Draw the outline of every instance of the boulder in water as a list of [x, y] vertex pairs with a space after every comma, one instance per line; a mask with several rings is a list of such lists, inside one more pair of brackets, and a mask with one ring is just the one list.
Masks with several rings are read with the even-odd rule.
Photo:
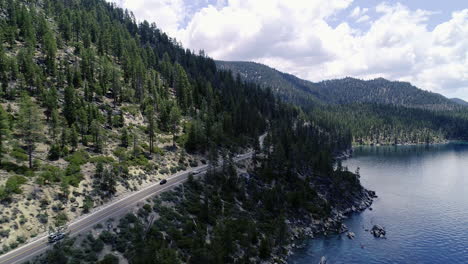
[[386, 234], [386, 233], [385, 229], [381, 226], [376, 224], [377, 225], [374, 225], [370, 231], [370, 233], [374, 235], [374, 237], [379, 238], [384, 238]]

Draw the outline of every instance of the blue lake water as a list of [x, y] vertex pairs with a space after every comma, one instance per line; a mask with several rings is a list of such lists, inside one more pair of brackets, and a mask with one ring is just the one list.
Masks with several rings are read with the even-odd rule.
[[[355, 240], [350, 240], [344, 234], [309, 240], [305, 248], [298, 250], [288, 263], [294, 264], [319, 263], [321, 256], [326, 256], [329, 263], [468, 263], [468, 143], [451, 143], [442, 145], [424, 146], [410, 146], [360, 147], [356, 149], [352, 158], [343, 163], [353, 172], [359, 166], [361, 175], [361, 183], [367, 188], [375, 191], [378, 196], [372, 206], [373, 210], [367, 210], [348, 219], [345, 223], [356, 235]], [[387, 232], [387, 239], [376, 239], [364, 229], [370, 229], [375, 223], [384, 226]]]

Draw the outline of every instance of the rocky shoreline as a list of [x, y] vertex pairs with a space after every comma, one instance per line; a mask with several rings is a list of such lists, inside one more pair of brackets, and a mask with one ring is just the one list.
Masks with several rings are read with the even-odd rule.
[[377, 197], [374, 191], [364, 189], [361, 197], [352, 201], [352, 206], [343, 210], [333, 209], [330, 215], [327, 219], [320, 220], [314, 219], [308, 215], [302, 219], [290, 220], [285, 220], [290, 227], [291, 234], [290, 243], [286, 246], [284, 248], [286, 252], [284, 255], [278, 255], [273, 258], [274, 262], [272, 263], [288, 263], [287, 260], [294, 252], [296, 250], [304, 247], [307, 240], [316, 238], [320, 236], [325, 236], [344, 233], [348, 231], [348, 227], [342, 222], [347, 218], [352, 217], [353, 214], [361, 212], [370, 207], [373, 203], [373, 199]]

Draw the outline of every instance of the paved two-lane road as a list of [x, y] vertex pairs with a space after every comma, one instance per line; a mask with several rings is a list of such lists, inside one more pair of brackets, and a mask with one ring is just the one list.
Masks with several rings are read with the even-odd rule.
[[[77, 219], [70, 224], [68, 230], [70, 236], [74, 236], [81, 233], [91, 230], [96, 224], [104, 221], [110, 218], [115, 218], [124, 215], [133, 209], [138, 202], [144, 200], [149, 197], [171, 189], [185, 181], [192, 172], [197, 171], [204, 173], [208, 169], [208, 165], [203, 165], [183, 172], [177, 173], [168, 178], [166, 184], [162, 185], [156, 183], [137, 191], [131, 193], [119, 199], [97, 208], [87, 215]], [[42, 235], [41, 237], [5, 254], [0, 257], [0, 264], [7, 264], [20, 263], [28, 260], [46, 251], [50, 246], [46, 235]], [[235, 161], [240, 161], [252, 158], [253, 152], [248, 153], [236, 156]]]

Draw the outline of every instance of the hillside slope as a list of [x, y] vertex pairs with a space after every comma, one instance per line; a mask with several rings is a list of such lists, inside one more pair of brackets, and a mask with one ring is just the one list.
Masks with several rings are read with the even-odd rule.
[[384, 104], [399, 105], [409, 107], [415, 107], [436, 110], [452, 110], [458, 108], [459, 105], [447, 98], [439, 94], [422, 90], [406, 82], [391, 81], [381, 78], [370, 80], [361, 80], [349, 77], [342, 79], [328, 80], [316, 83], [301, 79], [293, 75], [281, 72], [262, 64], [251, 62], [239, 62], [215, 61], [220, 68], [232, 71], [235, 75], [240, 74], [240, 76], [246, 80], [255, 82], [262, 86], [271, 88], [285, 99], [303, 103], [312, 98], [326, 104], [344, 104], [361, 103]]
[[465, 101], [459, 98], [450, 98], [450, 100], [456, 103], [464, 106], [468, 106], [468, 102]]
[[447, 139], [468, 139], [468, 109], [458, 101], [451, 100], [439, 94], [422, 90], [406, 82], [399, 82], [389, 81], [382, 78], [367, 81], [351, 78], [324, 81], [316, 83], [300, 79], [292, 75], [280, 72], [265, 65], [249, 62], [234, 62], [216, 61], [217, 65], [223, 69], [228, 70], [246, 80], [255, 82], [264, 87], [271, 87], [273, 91], [285, 100], [301, 105], [315, 117], [341, 126], [351, 130], [354, 144], [414, 144], [443, 142]]
[[[157, 217], [149, 219], [146, 228], [122, 219], [123, 223], [102, 237], [94, 232], [72, 241], [65, 253], [51, 252], [37, 263], [97, 263], [109, 250], [131, 263], [186, 263], [194, 259], [200, 260], [193, 263], [258, 263], [259, 257], [268, 262], [275, 256], [285, 254], [294, 226], [284, 225], [287, 219], [300, 221], [305, 218], [322, 222], [332, 216], [332, 212], [367, 202], [362, 208], [368, 206], [369, 193], [361, 186], [357, 175], [342, 168], [335, 170], [333, 155], [350, 148], [351, 140], [350, 131], [326, 119], [319, 120], [297, 107], [280, 101], [271, 91], [262, 89], [256, 84], [236, 80], [229, 72], [217, 69], [213, 60], [202, 54], [197, 55], [183, 48], [155, 26], [145, 21], [138, 24], [132, 14], [102, 0], [44, 1], [10, 0], [0, 2], [0, 34], [3, 38], [0, 47], [0, 254], [16, 248], [29, 239], [59, 227], [120, 195], [136, 190], [191, 167], [209, 163], [210, 173], [179, 199], [152, 208], [149, 204], [140, 210]], [[258, 151], [251, 164], [239, 166], [243, 172], [258, 176], [255, 181], [242, 181], [232, 162], [233, 155], [251, 149]], [[220, 159], [225, 160], [222, 174], [215, 174], [213, 169]], [[258, 137], [268, 131], [262, 153]], [[329, 182], [317, 190], [314, 181]], [[231, 241], [226, 247], [210, 241]], [[261, 212], [240, 215], [247, 209], [255, 212], [261, 208]], [[129, 219], [137, 218], [131, 211]], [[252, 234], [256, 239], [245, 239]], [[228, 204], [235, 205], [230, 211]]]

